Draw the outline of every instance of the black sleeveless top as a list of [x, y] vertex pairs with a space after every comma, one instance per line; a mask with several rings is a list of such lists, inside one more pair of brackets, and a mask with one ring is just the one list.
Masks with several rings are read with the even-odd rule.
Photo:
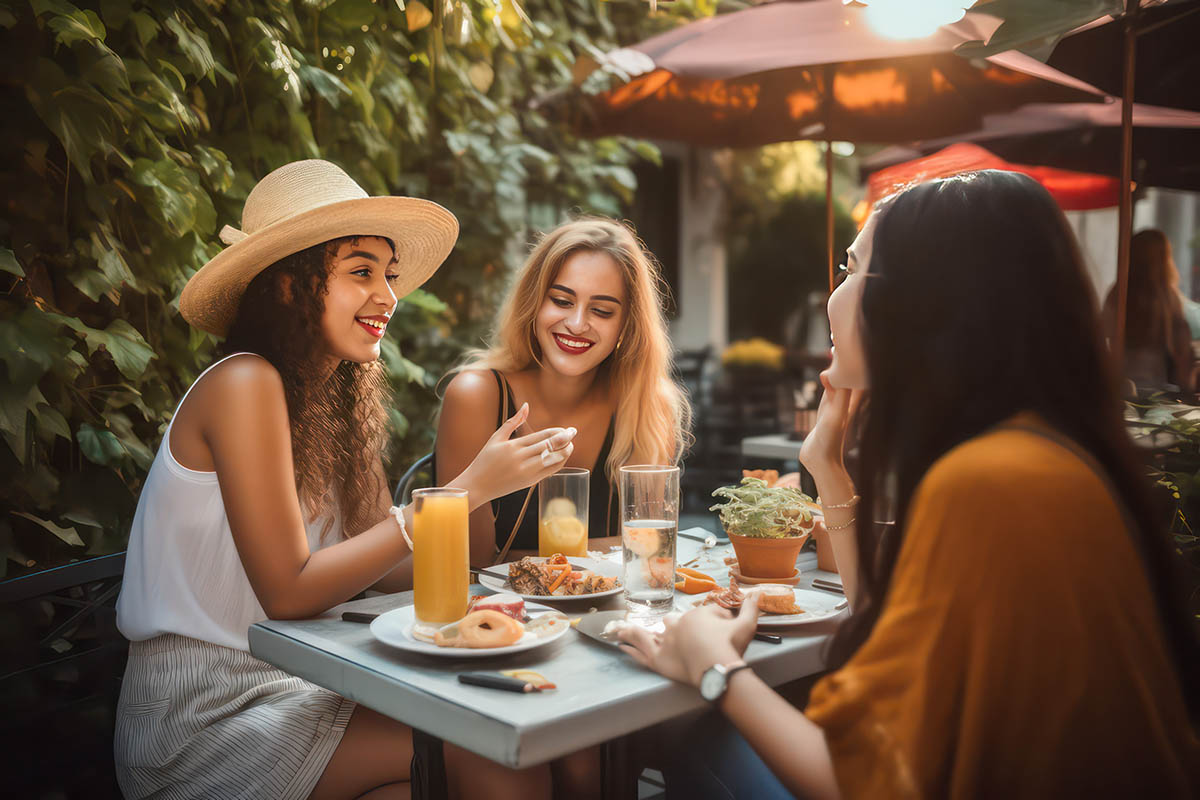
[[[611, 487], [606, 471], [606, 464], [613, 441], [614, 425], [611, 418], [605, 438], [589, 477], [589, 538], [619, 535], [619, 517], [616, 487]], [[502, 550], [520, 514], [528, 489], [522, 489], [492, 501], [497, 549]], [[538, 490], [535, 486], [523, 519], [510, 549], [537, 551], [538, 547]], [[505, 408], [511, 414], [517, 409], [511, 388], [499, 371], [492, 369], [502, 396], [497, 419], [497, 428], [505, 421]]]

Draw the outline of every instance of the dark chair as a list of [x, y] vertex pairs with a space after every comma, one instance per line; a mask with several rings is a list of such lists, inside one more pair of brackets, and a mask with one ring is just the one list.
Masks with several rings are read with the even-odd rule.
[[403, 505], [410, 501], [412, 488], [417, 488], [418, 479], [424, 471], [429, 473], [428, 485], [432, 485], [435, 480], [434, 469], [434, 455], [431, 451], [418, 459], [408, 469], [398, 481], [393, 494], [393, 505]]

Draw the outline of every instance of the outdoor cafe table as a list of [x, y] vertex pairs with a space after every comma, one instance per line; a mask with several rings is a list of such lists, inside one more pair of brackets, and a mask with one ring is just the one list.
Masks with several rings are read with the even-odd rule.
[[[266, 620], [249, 628], [250, 650], [256, 657], [404, 723], [515, 769], [537, 765], [589, 746], [609, 741], [707, 706], [694, 688], [675, 683], [637, 665], [618, 649], [595, 642], [573, 630], [554, 643], [522, 653], [491, 658], [440, 658], [405, 652], [376, 641], [366, 624], [341, 621], [343, 611], [380, 613], [413, 603], [410, 591], [344, 603], [312, 620]], [[783, 635], [782, 645], [753, 641], [745, 654], [758, 676], [773, 686], [823, 670], [823, 646], [835, 623], [832, 619], [790, 630], [770, 630]], [[553, 692], [521, 694], [463, 685], [456, 680], [461, 671], [525, 668], [540, 672], [559, 687]], [[694, 566], [725, 582], [727, 570], [722, 557], [733, 554], [728, 543], [702, 553], [702, 543], [685, 535], [703, 537], [709, 532], [693, 527], [678, 538], [677, 564], [702, 556]], [[556, 604], [571, 616], [588, 611], [588, 601]], [[606, 603], [595, 603], [601, 610], [624, 607], [619, 593]], [[676, 607], [682, 610], [698, 597], [677, 593]], [[799, 586], [809, 586], [813, 577], [830, 575], [814, 570], [805, 572]], [[473, 592], [487, 592], [480, 586], [472, 585]]]

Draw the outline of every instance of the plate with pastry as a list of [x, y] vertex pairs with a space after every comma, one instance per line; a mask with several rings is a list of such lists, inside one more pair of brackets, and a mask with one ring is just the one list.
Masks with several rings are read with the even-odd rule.
[[530, 557], [489, 568], [478, 575], [480, 584], [494, 592], [510, 592], [526, 600], [558, 600], [594, 599], [615, 594], [623, 590], [620, 577], [622, 569], [620, 564], [588, 558], [567, 557], [557, 554], [546, 558]]
[[746, 596], [751, 593], [758, 594], [760, 614], [758, 622], [758, 628], [774, 628], [791, 627], [821, 621], [837, 615], [843, 610], [836, 607], [844, 599], [832, 594], [780, 584], [759, 584], [744, 588], [738, 584], [736, 578], [731, 577], [729, 587], [719, 586], [695, 602], [695, 605], [715, 604], [735, 612], [739, 609]]
[[527, 603], [521, 598], [508, 593], [481, 597], [472, 597], [466, 615], [459, 620], [443, 625], [424, 623], [415, 620], [415, 606], [405, 606], [380, 615], [370, 625], [371, 632], [379, 641], [402, 650], [429, 655], [462, 658], [480, 658], [520, 652], [546, 645], [564, 636], [570, 629], [569, 619], [561, 612], [536, 603]]

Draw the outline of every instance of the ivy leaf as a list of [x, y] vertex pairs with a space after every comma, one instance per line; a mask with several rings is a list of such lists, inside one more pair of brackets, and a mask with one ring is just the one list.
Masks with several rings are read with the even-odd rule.
[[118, 318], [111, 323], [97, 339], [111, 355], [118, 369], [126, 378], [137, 379], [143, 374], [150, 360], [156, 355], [138, 331], [126, 321]]
[[229, 191], [233, 184], [234, 174], [232, 165], [227, 155], [217, 148], [202, 145], [198, 145], [193, 148], [193, 153], [205, 175], [217, 191], [224, 193]]
[[139, 43], [144, 47], [157, 36], [160, 26], [158, 22], [147, 13], [140, 11], [134, 11], [129, 16], [129, 20], [133, 23]]
[[322, 12], [322, 17], [328, 17], [330, 21], [341, 27], [352, 29], [358, 29], [365, 25], [369, 25], [376, 20], [377, 8], [372, 0], [336, 0]]
[[391, 430], [394, 436], [401, 438], [407, 435], [410, 425], [409, 421], [405, 415], [393, 406], [388, 409], [388, 417]]
[[49, 28], [57, 33], [56, 42], [68, 46], [78, 42], [103, 42], [106, 36], [106, 31], [104, 25], [93, 10], [76, 10], [68, 14], [64, 14], [53, 17], [48, 24]]
[[191, 29], [184, 22], [179, 12], [177, 12], [165, 20], [165, 26], [175, 37], [181, 51], [194, 68], [193, 74], [197, 77], [211, 76], [215, 63], [207, 38], [203, 33]]
[[15, 255], [11, 249], [0, 247], [0, 270], [10, 273], [19, 277], [24, 277], [25, 273], [22, 267], [16, 259]]
[[91, 156], [105, 151], [112, 136], [112, 117], [110, 104], [95, 89], [71, 84], [60, 67], [47, 58], [40, 58], [35, 66], [30, 80], [26, 85], [26, 96], [40, 118], [62, 143], [69, 159], [86, 183], [94, 183], [90, 165]]
[[449, 307], [446, 303], [428, 291], [421, 289], [416, 289], [409, 294], [402, 298], [402, 302], [430, 313], [439, 315], [445, 313]]
[[8, 368], [8, 384], [28, 387], [34, 384], [47, 372], [60, 363], [74, 347], [74, 341], [62, 332], [61, 323], [64, 318], [44, 313], [35, 308], [27, 308], [17, 314], [0, 317], [0, 341], [6, 344], [0, 350], [0, 358]]
[[181, 236], [192, 230], [207, 237], [215, 229], [216, 213], [210, 197], [200, 184], [195, 173], [166, 158], [153, 162], [145, 158], [135, 160], [131, 176], [134, 182], [151, 190], [155, 201], [149, 210], [160, 218], [174, 234]]
[[104, 466], [120, 458], [125, 454], [125, 450], [115, 435], [109, 431], [95, 428], [88, 423], [82, 423], [76, 434], [76, 440], [84, 456], [93, 463]]
[[37, 426], [47, 437], [58, 436], [69, 442], [72, 438], [70, 428], [66, 420], [60, 412], [52, 407], [39, 407], [35, 414]]
[[315, 92], [333, 107], [338, 108], [342, 99], [353, 95], [351, 89], [341, 80], [331, 73], [317, 67], [306, 65], [302, 65], [296, 70], [302, 84]]
[[36, 523], [53, 534], [68, 545], [77, 546], [83, 546], [84, 543], [74, 528], [63, 528], [49, 521], [25, 512], [21, 512], [13, 511], [14, 515], [24, 518]]

